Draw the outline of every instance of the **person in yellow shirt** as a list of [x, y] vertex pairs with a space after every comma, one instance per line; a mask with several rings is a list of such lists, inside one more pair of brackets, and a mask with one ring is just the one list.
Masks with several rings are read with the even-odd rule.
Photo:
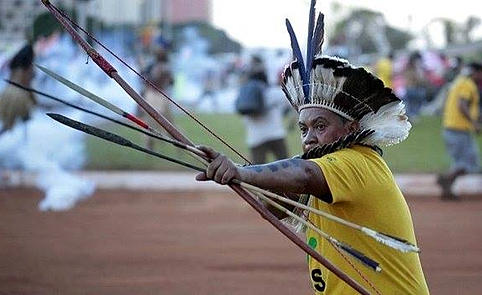
[[456, 79], [450, 89], [445, 104], [443, 116], [443, 135], [446, 148], [452, 161], [451, 168], [448, 173], [439, 175], [437, 180], [442, 189], [441, 199], [446, 200], [457, 200], [458, 198], [452, 191], [452, 186], [456, 179], [460, 176], [467, 173], [476, 173], [480, 172], [478, 149], [474, 136], [474, 132], [480, 132], [481, 128], [479, 117], [479, 109], [480, 99], [477, 84], [482, 82], [482, 64], [478, 63], [472, 63], [463, 69], [461, 74]]
[[[382, 81], [360, 67], [355, 67], [345, 60], [321, 55], [322, 26], [317, 25], [310, 48], [317, 48], [307, 53], [306, 67], [288, 22], [295, 60], [286, 66], [283, 76], [282, 87], [290, 103], [297, 112], [303, 155], [262, 165], [238, 166], [225, 156], [208, 147], [198, 147], [213, 159], [205, 172], [195, 176], [198, 181], [213, 180], [221, 184], [226, 184], [235, 179], [272, 191], [294, 193], [299, 195], [298, 201], [317, 209], [324, 210], [346, 220], [384, 232], [416, 244], [416, 239], [409, 209], [403, 196], [382, 156], [381, 147], [399, 143], [407, 137], [411, 126], [405, 113], [405, 106], [390, 88], [385, 87]], [[339, 240], [349, 244], [378, 262], [382, 269], [380, 273], [367, 269], [357, 269], [360, 265], [343, 255], [328, 241], [312, 230], [306, 231], [307, 244], [333, 262], [343, 271], [373, 293], [390, 294], [429, 294], [418, 253], [401, 253], [369, 239], [340, 224], [325, 219], [311, 211], [305, 218], [313, 225]], [[315, 294], [359, 294], [313, 258], [308, 256], [308, 265], [312, 288]], [[274, 214], [275, 209], [268, 207]]]
[[392, 61], [393, 59], [393, 54], [391, 51], [387, 56], [380, 58], [377, 62], [375, 66], [375, 70], [377, 77], [381, 79], [386, 87], [392, 87], [393, 65]]

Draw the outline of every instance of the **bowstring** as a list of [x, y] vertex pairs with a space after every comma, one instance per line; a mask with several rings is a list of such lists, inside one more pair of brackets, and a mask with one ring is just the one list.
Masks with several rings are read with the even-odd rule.
[[125, 66], [132, 71], [151, 87], [161, 94], [169, 101], [198, 124], [206, 131], [217, 139], [237, 155], [247, 163], [250, 164], [252, 163], [244, 156], [222, 138], [215, 133], [190, 112], [179, 104], [174, 100], [167, 95], [152, 82], [144, 76], [137, 71], [126, 62], [107, 47], [74, 21], [65, 13], [61, 10], [56, 7], [57, 6], [52, 5], [53, 9], [54, 9], [58, 12], [68, 21], [76, 28], [82, 31], [87, 36], [98, 44], [105, 50], [113, 56], [120, 62]]

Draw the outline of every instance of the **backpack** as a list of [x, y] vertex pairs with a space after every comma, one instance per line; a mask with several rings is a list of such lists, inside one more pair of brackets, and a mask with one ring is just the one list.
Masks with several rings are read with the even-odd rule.
[[236, 112], [242, 115], [254, 116], [262, 114], [265, 112], [265, 108], [264, 89], [265, 85], [263, 82], [256, 80], [249, 80], [248, 82], [241, 86], [238, 96], [235, 101], [235, 108]]

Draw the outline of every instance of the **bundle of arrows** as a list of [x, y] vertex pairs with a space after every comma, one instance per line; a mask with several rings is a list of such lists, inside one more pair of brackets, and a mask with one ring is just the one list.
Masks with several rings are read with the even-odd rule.
[[[154, 157], [169, 161], [193, 170], [204, 172], [206, 166], [211, 160], [204, 152], [200, 150], [170, 122], [161, 115], [150, 105], [118, 74], [117, 70], [77, 33], [76, 29], [84, 32], [93, 42], [97, 43], [139, 76], [149, 85], [191, 118], [248, 163], [249, 161], [189, 112], [143, 76], [138, 73], [110, 50], [73, 21], [64, 13], [47, 0], [41, 1], [62, 26], [85, 51], [92, 60], [110, 77], [117, 82], [136, 103], [154, 119], [172, 137], [169, 138], [153, 127], [134, 115], [127, 112], [100, 97], [42, 66], [36, 66], [42, 71], [54, 79], [119, 116], [128, 120], [129, 122], [107, 116], [78, 106], [46, 93], [31, 88], [27, 88], [10, 81], [8, 82], [24, 89], [46, 97], [101, 118], [170, 144], [189, 153], [200, 162], [202, 166], [197, 166], [146, 148], [114, 133], [76, 121], [62, 115], [50, 113], [47, 115], [60, 123], [80, 131], [116, 144], [148, 154]], [[277, 208], [306, 226], [314, 230], [333, 245], [337, 251], [343, 252], [363, 265], [376, 272], [382, 272], [382, 266], [353, 247], [346, 244], [311, 224], [310, 222], [286, 209], [281, 203], [300, 208], [362, 233], [380, 243], [402, 252], [419, 252], [419, 248], [405, 240], [359, 225], [301, 203], [286, 197], [234, 179], [228, 186], [240, 196], [268, 222], [311, 257], [319, 262], [355, 290], [362, 294], [369, 294], [365, 287], [349, 276], [313, 249], [281, 221], [265, 208], [264, 204], [267, 203]], [[378, 293], [375, 287], [369, 284]]]

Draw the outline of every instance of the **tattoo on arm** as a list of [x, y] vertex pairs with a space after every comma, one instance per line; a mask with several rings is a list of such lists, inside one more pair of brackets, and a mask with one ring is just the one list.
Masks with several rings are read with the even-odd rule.
[[281, 169], [287, 169], [291, 167], [296, 167], [296, 168], [300, 167], [300, 159], [288, 159], [286, 160], [282, 160], [272, 163], [268, 164], [258, 165], [247, 166], [246, 169], [253, 170], [258, 173], [260, 173], [264, 171], [269, 170], [272, 172], [276, 172]]
[[262, 165], [258, 165], [246, 166], [239, 170], [239, 176], [242, 181], [267, 189], [280, 192], [303, 193], [315, 195], [324, 195], [329, 192], [327, 185], [322, 172], [316, 163], [301, 159], [293, 158], [278, 161]]
[[263, 165], [253, 165], [251, 166], [247, 166], [246, 169], [250, 170], [254, 170], [255, 172], [260, 173], [263, 171]]

